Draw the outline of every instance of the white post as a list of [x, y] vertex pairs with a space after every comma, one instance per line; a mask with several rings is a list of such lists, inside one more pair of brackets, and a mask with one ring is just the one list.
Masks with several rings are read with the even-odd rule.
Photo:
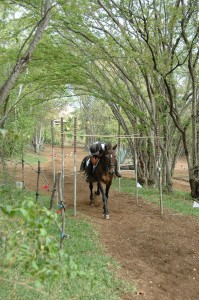
[[63, 122], [63, 118], [61, 118], [61, 141], [62, 157], [62, 192], [63, 202], [64, 200], [64, 135]]
[[54, 123], [52, 119], [51, 122], [51, 133], [52, 147], [52, 162], [53, 176], [53, 183], [55, 183], [55, 166], [54, 151], [54, 128], [53, 123]]
[[76, 142], [77, 134], [77, 119], [78, 118], [74, 117], [74, 215], [75, 217], [77, 213], [76, 210], [76, 195], [77, 185], [76, 182], [77, 184], [76, 180], [77, 182], [76, 177], [76, 148], [77, 140]]
[[138, 166], [137, 168], [138, 164], [137, 151], [137, 139], [136, 141], [137, 135], [136, 122], [133, 123], [134, 133], [133, 137], [134, 147], [134, 151], [135, 167], [135, 181], [136, 187], [135, 185], [136, 191], [136, 201], [137, 205], [139, 205], [138, 202]]
[[160, 198], [160, 214], [163, 215], [163, 205], [162, 188], [161, 171], [160, 154], [160, 135], [159, 120], [157, 120], [157, 163], [158, 179], [159, 188]]
[[[120, 128], [120, 124], [118, 121], [118, 170], [120, 173], [120, 162], [121, 164], [120, 157], [120, 145], [121, 147], [120, 138], [120, 131], [121, 133]], [[121, 185], [119, 184], [121, 184], [120, 180], [120, 176], [118, 179], [118, 192], [122, 191], [121, 190]]]

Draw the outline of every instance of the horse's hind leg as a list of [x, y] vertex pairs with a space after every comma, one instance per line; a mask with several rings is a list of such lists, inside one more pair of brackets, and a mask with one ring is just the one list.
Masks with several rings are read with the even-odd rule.
[[103, 215], [105, 219], [109, 219], [109, 213], [107, 205], [107, 198], [104, 190], [101, 183], [98, 183], [99, 187], [100, 192], [101, 191], [103, 203]]
[[94, 205], [94, 201], [93, 190], [93, 186], [92, 182], [89, 183], [90, 193], [90, 206], [93, 206]]

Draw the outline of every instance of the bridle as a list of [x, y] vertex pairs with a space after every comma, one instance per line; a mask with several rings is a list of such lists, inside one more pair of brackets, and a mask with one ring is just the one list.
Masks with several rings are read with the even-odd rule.
[[114, 151], [112, 150], [108, 150], [108, 152], [109, 153], [105, 154], [105, 158], [107, 167], [107, 172], [111, 175], [115, 174], [115, 165], [116, 161]]
[[110, 149], [107, 149], [103, 156], [101, 157], [95, 157], [95, 163], [93, 163], [92, 158], [90, 158], [92, 162], [93, 166], [92, 174], [94, 172], [98, 165], [101, 159], [103, 159], [106, 166], [106, 170], [110, 175], [114, 175], [115, 173], [115, 166], [116, 162], [114, 150]]

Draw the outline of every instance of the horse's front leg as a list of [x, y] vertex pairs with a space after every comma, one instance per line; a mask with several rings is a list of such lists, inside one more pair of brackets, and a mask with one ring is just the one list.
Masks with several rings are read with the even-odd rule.
[[110, 180], [106, 185], [106, 192], [105, 193], [108, 201], [108, 196], [110, 187], [112, 183], [112, 180]]
[[99, 183], [97, 183], [97, 191], [95, 193], [96, 195], [100, 195], [100, 192]]
[[99, 189], [102, 195], [103, 205], [103, 215], [105, 219], [109, 219], [109, 213], [107, 205], [107, 198], [106, 194], [104, 190], [101, 182], [98, 182]]
[[93, 183], [91, 182], [89, 182], [90, 196], [90, 205], [93, 206], [94, 205], [94, 201], [93, 190]]

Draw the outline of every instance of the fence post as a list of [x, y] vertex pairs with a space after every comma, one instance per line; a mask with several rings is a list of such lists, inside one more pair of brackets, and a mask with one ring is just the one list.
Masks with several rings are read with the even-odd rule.
[[40, 161], [38, 161], [38, 167], [37, 176], [37, 180], [36, 195], [36, 203], [38, 201], [39, 195], [39, 179], [41, 171], [40, 165]]
[[[121, 142], [120, 137], [121, 129], [119, 121], [118, 122], [118, 169], [120, 173], [120, 165], [121, 161], [120, 156], [120, 150]], [[120, 176], [118, 179], [118, 192], [122, 191], [121, 190], [121, 187], [120, 182], [121, 184], [120, 180]]]
[[76, 156], [77, 140], [77, 119], [78, 118], [74, 117], [74, 216], [76, 216], [76, 192], [77, 188], [76, 175]]
[[62, 157], [62, 196], [64, 199], [64, 135], [63, 122], [63, 118], [61, 118], [61, 141]]
[[62, 223], [60, 235], [60, 249], [64, 248], [63, 247], [63, 241], [66, 236], [64, 232], [65, 230], [65, 205], [63, 201], [62, 188], [62, 175], [60, 170], [57, 174], [57, 180], [58, 192], [58, 196], [59, 208], [61, 209], [61, 213]]
[[162, 188], [161, 175], [161, 171], [160, 154], [160, 135], [159, 120], [157, 119], [157, 148], [157, 165], [158, 177], [158, 181], [160, 197], [160, 214], [163, 215], [163, 205]]
[[54, 151], [54, 122], [55, 121], [51, 120], [51, 134], [52, 150], [52, 161], [53, 177], [53, 182], [55, 182], [55, 166]]

